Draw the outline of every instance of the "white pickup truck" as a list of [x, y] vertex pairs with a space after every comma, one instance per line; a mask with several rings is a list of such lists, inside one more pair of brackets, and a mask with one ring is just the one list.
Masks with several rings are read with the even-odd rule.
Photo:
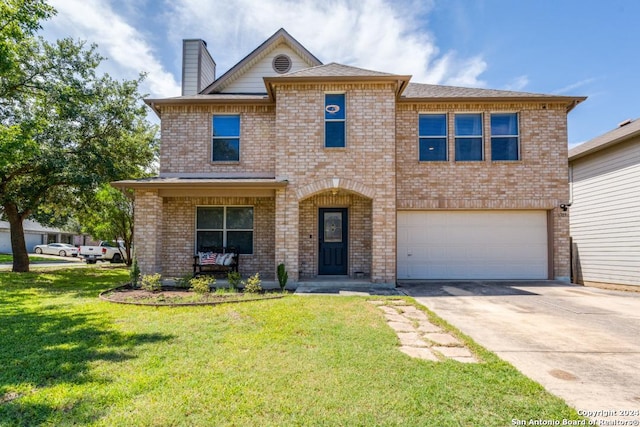
[[121, 242], [115, 242], [101, 241], [98, 246], [79, 246], [79, 256], [83, 257], [88, 264], [94, 264], [98, 261], [108, 261], [112, 263], [122, 263], [126, 257], [126, 252], [124, 247]]

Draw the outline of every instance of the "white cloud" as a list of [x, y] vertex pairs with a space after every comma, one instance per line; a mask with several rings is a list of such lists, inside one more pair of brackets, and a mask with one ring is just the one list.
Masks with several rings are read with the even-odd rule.
[[181, 87], [172, 74], [165, 70], [141, 32], [128, 23], [124, 17], [117, 14], [111, 7], [108, 2], [97, 0], [52, 0], [51, 4], [59, 13], [45, 27], [56, 38], [71, 36], [93, 43], [97, 43], [101, 54], [109, 59], [103, 63], [103, 67], [116, 78], [134, 79], [141, 72], [148, 73], [142, 88], [154, 97], [160, 97], [179, 96]]
[[573, 91], [578, 88], [589, 84], [595, 81], [597, 79], [593, 78], [588, 78], [571, 84], [555, 91], [554, 90], [554, 94], [565, 94]]
[[516, 77], [508, 83], [502, 88], [505, 90], [515, 91], [519, 91], [523, 90], [527, 85], [528, 87], [529, 81], [528, 76], [524, 75]]
[[228, 69], [281, 27], [285, 29], [323, 62], [336, 62], [381, 71], [413, 75], [412, 82], [484, 86], [479, 77], [486, 68], [486, 64], [481, 57], [459, 58], [455, 52], [440, 53], [434, 37], [426, 29], [424, 18], [431, 8], [431, 2], [409, 1], [387, 2], [383, 0], [339, 0], [320, 2], [309, 0], [261, 0], [233, 0], [204, 3], [200, 0], [176, 0], [171, 3], [170, 33], [175, 39], [192, 38], [204, 38], [208, 43], [209, 49], [217, 63], [219, 74]]
[[463, 58], [453, 51], [441, 52], [434, 37], [428, 30], [428, 16], [433, 7], [433, 0], [335, 0], [320, 2], [313, 0], [235, 0], [203, 2], [199, 0], [174, 0], [170, 2], [151, 1], [138, 3], [116, 0], [51, 0], [51, 4], [58, 10], [58, 15], [45, 24], [45, 36], [51, 39], [70, 36], [98, 44], [100, 52], [110, 60], [103, 62], [102, 68], [117, 78], [135, 79], [140, 71], [148, 73], [142, 89], [153, 97], [167, 97], [180, 95], [181, 40], [187, 38], [203, 38], [217, 63], [218, 76], [222, 74], [280, 28], [284, 28], [323, 62], [337, 62], [373, 70], [412, 75], [412, 82], [469, 86], [486, 86], [480, 77], [487, 67], [482, 57]]

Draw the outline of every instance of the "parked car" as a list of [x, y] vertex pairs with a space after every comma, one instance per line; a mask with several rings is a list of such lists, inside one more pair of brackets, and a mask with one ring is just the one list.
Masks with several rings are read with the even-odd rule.
[[64, 243], [52, 243], [44, 245], [36, 245], [34, 248], [34, 252], [37, 254], [41, 254], [58, 255], [63, 257], [70, 256], [77, 257], [79, 252], [78, 248], [72, 245]]
[[101, 241], [98, 246], [79, 246], [79, 255], [84, 258], [87, 263], [94, 264], [98, 261], [109, 261], [112, 263], [122, 263], [126, 258], [126, 252], [122, 242], [115, 242]]

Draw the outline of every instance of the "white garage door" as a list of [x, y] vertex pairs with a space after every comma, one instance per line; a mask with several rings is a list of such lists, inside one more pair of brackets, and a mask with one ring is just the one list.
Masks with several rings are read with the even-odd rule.
[[548, 279], [548, 267], [547, 220], [546, 211], [404, 211], [398, 213], [398, 279]]

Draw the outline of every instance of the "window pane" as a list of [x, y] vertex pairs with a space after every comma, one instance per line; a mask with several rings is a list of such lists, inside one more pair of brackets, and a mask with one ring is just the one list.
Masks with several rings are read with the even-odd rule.
[[212, 161], [239, 161], [239, 139], [214, 139], [212, 146]]
[[337, 122], [325, 122], [325, 147], [345, 147], [345, 121], [339, 121]]
[[516, 113], [508, 113], [503, 114], [491, 114], [491, 136], [506, 135], [511, 136], [518, 135], [518, 122]]
[[341, 119], [345, 119], [345, 94], [325, 94], [325, 120], [329, 119], [332, 120]]
[[250, 207], [227, 207], [227, 229], [253, 229], [253, 209]]
[[224, 208], [220, 207], [197, 207], [197, 229], [223, 229], [223, 222]]
[[235, 247], [240, 254], [253, 254], [253, 231], [227, 231], [227, 247]]
[[456, 161], [482, 161], [482, 138], [456, 138], [456, 145], [455, 150], [456, 154]]
[[218, 115], [213, 117], [213, 136], [230, 136], [239, 137], [240, 133], [240, 117], [236, 115]]
[[498, 138], [492, 138], [491, 140], [492, 160], [519, 160], [518, 149], [518, 137], [500, 137]]
[[446, 136], [446, 114], [440, 114], [436, 115], [419, 115], [419, 136]]
[[455, 136], [478, 136], [482, 135], [482, 114], [459, 114], [455, 116]]
[[214, 247], [223, 247], [223, 231], [197, 231], [197, 251], [202, 251], [209, 250]]
[[447, 160], [446, 152], [447, 146], [446, 142], [446, 138], [422, 138], [421, 137], [419, 151], [420, 149], [419, 158], [420, 161], [443, 161]]

